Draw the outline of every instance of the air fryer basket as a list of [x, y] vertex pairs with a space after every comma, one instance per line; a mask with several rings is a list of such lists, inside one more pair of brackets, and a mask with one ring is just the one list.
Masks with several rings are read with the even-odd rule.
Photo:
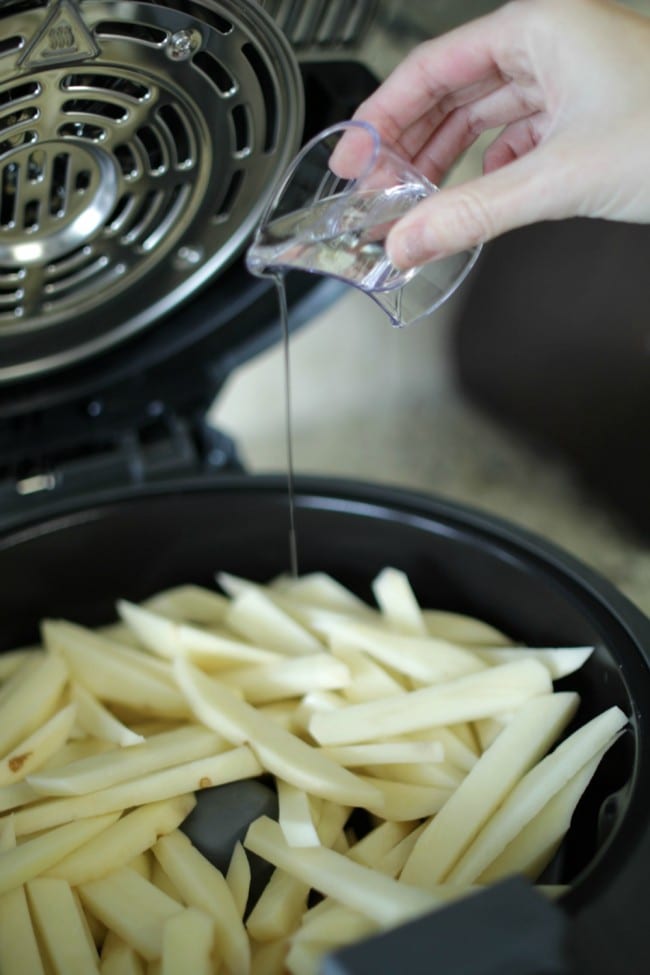
[[[631, 939], [645, 937], [636, 891], [648, 868], [647, 796], [650, 785], [650, 743], [644, 731], [650, 711], [650, 622], [622, 596], [580, 564], [537, 539], [486, 516], [458, 506], [381, 487], [307, 478], [297, 484], [300, 571], [327, 570], [367, 599], [370, 581], [383, 566], [391, 564], [406, 570], [423, 605], [471, 613], [505, 630], [515, 639], [533, 645], [594, 645], [597, 650], [578, 676], [566, 680], [581, 693], [580, 722], [616, 703], [630, 716], [630, 726], [601, 765], [578, 810], [550, 880], [576, 885], [562, 902], [570, 914], [589, 928], [589, 942], [605, 926]], [[141, 599], [164, 587], [185, 582], [214, 585], [214, 571], [222, 569], [262, 580], [288, 568], [286, 483], [282, 478], [223, 476], [208, 483], [203, 479], [172, 486], [107, 493], [83, 507], [58, 509], [45, 521], [22, 525], [0, 538], [0, 651], [35, 640], [41, 616], [67, 617], [91, 625], [111, 620], [115, 598]], [[635, 971], [639, 969], [597, 967], [607, 957], [596, 953], [591, 971]]]

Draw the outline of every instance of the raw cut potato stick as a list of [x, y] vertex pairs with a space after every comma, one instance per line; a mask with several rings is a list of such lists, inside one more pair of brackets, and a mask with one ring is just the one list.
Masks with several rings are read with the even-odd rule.
[[444, 747], [439, 741], [413, 741], [401, 740], [357, 745], [337, 746], [322, 748], [323, 753], [332, 760], [347, 767], [357, 767], [390, 763], [394, 764], [407, 763], [443, 763], [445, 756]]
[[548, 750], [557, 739], [576, 712], [579, 700], [574, 693], [556, 693], [537, 697], [522, 708], [470, 771], [439, 812], [430, 822], [415, 845], [401, 875], [405, 882], [429, 888], [444, 881], [448, 873], [485, 823], [517, 783]]
[[46, 975], [44, 969], [29, 909], [25, 889], [22, 885], [0, 896], [0, 972], [4, 975]]
[[130, 807], [164, 800], [209, 787], [261, 775], [264, 769], [248, 747], [242, 746], [217, 755], [200, 759], [159, 771], [88, 795], [74, 796], [46, 800], [14, 813], [17, 835], [24, 835], [103, 812], [121, 811]]
[[426, 636], [416, 636], [390, 632], [362, 622], [347, 621], [323, 624], [319, 628], [328, 636], [337, 638], [352, 647], [356, 647], [400, 674], [427, 683], [435, 683], [483, 670], [487, 665], [472, 652], [441, 640]]
[[170, 800], [141, 806], [128, 813], [111, 826], [57, 863], [45, 874], [66, 880], [72, 887], [101, 878], [115, 869], [129, 865], [134, 869], [133, 858], [151, 848], [159, 837], [177, 829], [196, 805], [195, 795], [191, 794]]
[[168, 919], [163, 926], [163, 946], [161, 964], [161, 975], [213, 975], [214, 971], [212, 956], [215, 931], [214, 921], [210, 916], [194, 907], [190, 907]]
[[463, 774], [452, 767], [448, 770], [439, 765], [431, 763], [377, 763], [361, 770], [371, 776], [386, 780], [427, 787], [436, 787], [452, 791], [459, 785], [463, 778]]
[[562, 839], [570, 827], [572, 816], [581, 797], [594, 774], [606, 750], [602, 749], [551, 798], [541, 810], [517, 835], [481, 875], [478, 879], [479, 884], [489, 884], [512, 874], [523, 874], [533, 881], [539, 876], [555, 854]]
[[179, 586], [159, 592], [144, 603], [144, 607], [174, 620], [208, 626], [221, 623], [229, 605], [229, 600], [215, 591], [196, 585], [189, 584]]
[[[141, 676], [143, 674], [153, 676], [155, 685], [159, 680], [170, 687], [174, 686], [168, 663], [144, 651], [141, 642], [122, 643], [114, 637], [107, 636], [105, 630], [88, 628], [67, 620], [46, 619], [40, 624], [45, 644], [49, 650], [72, 654], [77, 662], [87, 647], [92, 648], [93, 659], [101, 663], [107, 655], [118, 660]], [[114, 624], [109, 628], [113, 633], [118, 630], [133, 640], [133, 633], [119, 624]]]
[[265, 769], [309, 793], [347, 805], [357, 805], [367, 808], [381, 806], [381, 793], [371, 784], [365, 783], [357, 776], [326, 758], [317, 750], [263, 716], [253, 707], [235, 697], [231, 691], [217, 681], [213, 680], [185, 661], [177, 660], [174, 665], [174, 671], [192, 709], [199, 719], [235, 744], [248, 742]]
[[320, 846], [320, 839], [313, 821], [310, 807], [309, 798], [305, 792], [278, 778], [276, 784], [278, 796], [278, 819], [287, 843], [291, 846], [299, 847]]
[[413, 822], [396, 822], [384, 821], [368, 833], [348, 850], [347, 856], [353, 860], [373, 868], [381, 858], [392, 849], [413, 830], [414, 826]]
[[391, 849], [383, 855], [379, 861], [374, 864], [375, 869], [392, 877], [401, 877], [401, 873], [405, 864], [408, 859], [415, 844], [426, 827], [428, 820], [418, 826]]
[[504, 633], [483, 621], [467, 615], [441, 610], [423, 609], [422, 613], [429, 635], [476, 650], [482, 647], [508, 646], [511, 642]]
[[316, 741], [323, 745], [349, 744], [413, 732], [417, 730], [485, 717], [518, 707], [535, 695], [552, 692], [551, 679], [545, 667], [536, 660], [522, 660], [494, 667], [441, 684], [386, 698], [345, 707], [332, 712], [315, 713], [310, 720], [309, 729]]
[[7, 684], [6, 683], [18, 670], [27, 661], [35, 661], [43, 656], [43, 652], [42, 648], [38, 646], [32, 647], [24, 647], [9, 651], [5, 651], [0, 654], [0, 681], [4, 685], [0, 690], [0, 700]]
[[59, 879], [38, 877], [27, 883], [27, 894], [31, 913], [41, 941], [56, 975], [99, 975], [99, 959], [94, 944], [89, 939], [69, 884]]
[[22, 781], [11, 785], [0, 787], [0, 812], [14, 809], [27, 804], [40, 797], [26, 782]]
[[183, 899], [180, 893], [163, 869], [159, 862], [154, 855], [151, 876], [151, 882], [169, 896], [175, 900], [180, 904], [184, 904]]
[[374, 661], [362, 651], [348, 645], [345, 641], [334, 636], [330, 638], [331, 653], [346, 665], [350, 673], [350, 683], [343, 688], [343, 695], [348, 702], [352, 703], [384, 697], [404, 692], [405, 688], [381, 666]]
[[122, 749], [118, 748], [79, 760], [67, 766], [50, 770], [43, 770], [29, 777], [29, 784], [42, 795], [80, 795], [107, 788], [143, 775], [186, 762], [218, 754], [229, 748], [224, 738], [199, 725], [189, 725], [153, 736], [141, 744]]
[[438, 899], [427, 892], [393, 880], [324, 847], [301, 849], [292, 848], [287, 845], [279, 825], [267, 817], [260, 817], [249, 828], [244, 841], [245, 847], [314, 888], [383, 925], [394, 925], [432, 909], [439, 904]]
[[278, 940], [261, 943], [253, 945], [253, 952], [251, 962], [251, 975], [286, 975], [285, 959], [288, 948], [287, 940], [283, 938]]
[[321, 642], [294, 619], [282, 610], [262, 590], [250, 588], [245, 590], [232, 601], [225, 618], [225, 622], [229, 628], [253, 643], [285, 655], [300, 655], [308, 653], [322, 652], [323, 646]]
[[129, 648], [120, 647], [121, 653], [116, 651], [117, 646], [89, 631], [94, 640], [87, 640], [83, 628], [80, 635], [71, 624], [50, 622], [43, 624], [44, 637], [48, 646], [62, 654], [74, 678], [101, 700], [127, 706], [145, 716], [149, 715], [176, 718], [186, 718], [188, 714], [187, 706], [183, 697], [167, 679], [149, 667], [160, 662], [139, 651], [131, 651], [131, 656], [125, 653]]
[[360, 775], [360, 780], [377, 789], [381, 796], [380, 802], [367, 805], [370, 811], [388, 820], [398, 822], [413, 820], [430, 816], [438, 812], [448, 800], [452, 792], [452, 789], [435, 786], [423, 786], [368, 776]]
[[[309, 885], [280, 869], [276, 869], [259, 897], [248, 918], [247, 925], [250, 936], [259, 941], [273, 941], [284, 937], [292, 932], [298, 925], [306, 907]], [[323, 846], [330, 848], [341, 833], [351, 810], [338, 804], [325, 802], [322, 806], [318, 827], [318, 832]]]
[[170, 660], [183, 656], [202, 666], [212, 669], [221, 669], [239, 665], [271, 663], [279, 656], [268, 649], [249, 645], [187, 624], [174, 621], [143, 607], [122, 600], [116, 605], [122, 619], [152, 653]]
[[358, 939], [368, 936], [377, 930], [377, 924], [360, 912], [330, 900], [321, 903], [327, 904], [327, 910], [320, 912], [317, 916], [305, 921], [292, 937], [292, 945], [308, 942], [314, 943], [320, 947], [321, 953], [330, 950], [335, 946], [346, 944]]
[[89, 736], [108, 741], [122, 747], [127, 747], [144, 742], [144, 736], [133, 731], [121, 722], [88, 691], [81, 684], [75, 683], [72, 688], [72, 698], [77, 708], [77, 722], [81, 729]]
[[219, 680], [226, 685], [240, 690], [247, 701], [253, 704], [261, 704], [299, 696], [316, 689], [333, 690], [347, 687], [351, 682], [350, 672], [345, 663], [328, 653], [318, 653], [299, 657], [293, 657], [268, 665], [228, 671], [219, 675]]
[[553, 680], [559, 679], [580, 669], [593, 653], [594, 647], [549, 648], [509, 647], [481, 647], [475, 649], [475, 653], [485, 662], [491, 665], [499, 664], [526, 657], [537, 659], [547, 667]]
[[[44, 872], [71, 852], [111, 825], [117, 818], [116, 814], [95, 816], [76, 823], [70, 823], [40, 835], [0, 854], [0, 895], [11, 890]], [[15, 816], [16, 835], [20, 835]]]
[[218, 951], [231, 975], [248, 975], [250, 968], [250, 946], [244, 925], [227, 883], [221, 872], [205, 859], [184, 834], [176, 831], [160, 839], [153, 848], [154, 854], [186, 903], [208, 913], [213, 920], [216, 930]]
[[236, 842], [226, 874], [226, 880], [239, 915], [242, 919], [246, 910], [250, 890], [251, 878], [251, 873], [249, 861], [241, 843]]
[[37, 730], [53, 713], [69, 677], [67, 668], [62, 660], [52, 655], [46, 655], [31, 661], [27, 661], [14, 674], [10, 684], [0, 703], [0, 755], [6, 755], [25, 738]]
[[3, 758], [0, 764], [0, 787], [21, 781], [31, 772], [45, 763], [65, 742], [73, 726], [76, 715], [76, 705], [70, 704], [57, 712], [23, 741], [16, 745], [10, 753]]
[[390, 625], [396, 632], [418, 636], [425, 636], [427, 632], [426, 624], [419, 605], [406, 574], [394, 568], [387, 567], [379, 573], [372, 583], [372, 590], [382, 614]]
[[367, 616], [376, 614], [371, 608], [357, 596], [328, 574], [320, 572], [315, 572], [296, 578], [285, 576], [280, 576], [273, 581], [270, 586], [271, 590], [289, 594], [294, 598], [311, 605], [327, 608], [353, 615], [358, 614]]
[[144, 961], [126, 942], [113, 932], [108, 931], [102, 945], [100, 967], [101, 975], [145, 975]]
[[474, 882], [553, 796], [597, 754], [612, 743], [627, 722], [627, 716], [617, 707], [612, 707], [581, 727], [543, 759], [520, 780], [447, 876], [448, 883], [466, 885]]
[[181, 912], [184, 908], [134, 871], [125, 866], [98, 880], [82, 885], [78, 888], [81, 899], [85, 907], [106, 925], [108, 929], [115, 932], [137, 952], [149, 961], [159, 958], [162, 953], [163, 930], [165, 921], [176, 914]]

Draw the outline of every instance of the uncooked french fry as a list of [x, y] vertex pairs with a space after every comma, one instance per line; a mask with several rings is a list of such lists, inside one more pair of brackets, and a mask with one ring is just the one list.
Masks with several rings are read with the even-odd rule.
[[323, 646], [320, 641], [294, 619], [278, 607], [267, 594], [258, 589], [249, 588], [233, 599], [224, 620], [231, 629], [256, 645], [287, 655], [300, 655], [309, 653], [322, 652]]
[[21, 781], [34, 770], [40, 767], [65, 743], [74, 723], [77, 709], [73, 703], [58, 711], [25, 739], [16, 745], [10, 753], [3, 758], [0, 764], [0, 788]]
[[321, 572], [314, 572], [296, 578], [292, 576], [280, 576], [273, 581], [270, 588], [290, 595], [294, 598], [311, 605], [319, 606], [350, 614], [375, 615], [374, 611], [357, 596], [328, 574]]
[[229, 604], [228, 599], [216, 592], [201, 586], [189, 584], [179, 586], [159, 592], [144, 603], [145, 608], [179, 621], [207, 625], [212, 625], [220, 623], [224, 616]]
[[493, 715], [519, 706], [534, 696], [551, 691], [551, 681], [547, 669], [536, 660], [522, 660], [494, 667], [440, 684], [396, 696], [344, 707], [332, 712], [316, 712], [310, 720], [309, 729], [314, 738], [322, 745], [349, 744], [402, 734], [426, 728]]
[[478, 883], [489, 884], [512, 874], [523, 874], [532, 880], [536, 879], [553, 857], [562, 839], [568, 830], [576, 807], [607, 749], [602, 749], [551, 798], [541, 810], [515, 837], [478, 879]]
[[483, 670], [487, 665], [472, 652], [450, 643], [427, 636], [417, 636], [394, 633], [363, 622], [347, 621], [322, 624], [319, 628], [328, 636], [335, 637], [352, 647], [356, 647], [395, 671], [428, 684], [440, 682]]
[[566, 692], [540, 696], [530, 701], [526, 708], [522, 708], [449, 797], [448, 802], [430, 822], [416, 844], [401, 874], [405, 882], [429, 888], [444, 881], [454, 865], [493, 813], [519, 781], [548, 750], [571, 720], [579, 703], [578, 695]]
[[383, 615], [389, 624], [396, 632], [418, 636], [425, 636], [427, 632], [426, 624], [419, 605], [406, 574], [394, 568], [389, 567], [382, 570], [372, 583], [372, 591]]
[[344, 662], [327, 653], [316, 653], [308, 655], [289, 658], [276, 663], [227, 671], [219, 676], [220, 681], [226, 685], [240, 690], [247, 701], [253, 704], [261, 704], [292, 697], [296, 697], [316, 689], [335, 690], [347, 687], [351, 681], [350, 671]]
[[226, 881], [239, 914], [243, 919], [246, 909], [250, 890], [251, 874], [249, 861], [241, 843], [236, 842], [226, 874]]
[[[118, 817], [114, 814], [94, 816], [77, 823], [70, 823], [40, 835], [0, 854], [0, 894], [10, 890], [41, 874], [74, 850], [112, 824]], [[16, 835], [20, 835], [15, 816]]]
[[593, 653], [594, 647], [548, 648], [509, 647], [480, 647], [475, 650], [478, 656], [487, 663], [491, 665], [504, 663], [524, 657], [536, 659], [547, 667], [553, 680], [559, 679], [580, 669]]
[[501, 631], [483, 621], [467, 615], [442, 610], [424, 609], [422, 613], [429, 635], [478, 650], [482, 646], [492, 647], [497, 646], [506, 646], [511, 642], [505, 634]]
[[41, 957], [28, 905], [24, 886], [19, 886], [0, 896], [0, 972], [5, 975], [46, 975]]
[[47, 871], [47, 875], [65, 879], [73, 887], [98, 879], [116, 869], [127, 865], [132, 858], [151, 848], [159, 837], [176, 829], [190, 813], [196, 804], [195, 796], [191, 794], [160, 802], [141, 806], [128, 813], [108, 828], [59, 862]]
[[347, 767], [358, 767], [390, 763], [394, 764], [411, 763], [442, 763], [445, 757], [444, 746], [438, 741], [417, 741], [401, 740], [355, 745], [331, 746], [322, 749], [323, 753], [332, 760]]
[[[39, 657], [43, 657], [43, 652], [42, 648], [38, 646], [32, 647], [23, 647], [9, 651], [5, 651], [0, 654], [0, 682], [4, 683], [17, 672], [24, 662], [36, 660]], [[6, 684], [0, 691], [0, 695], [5, 691]]]
[[33, 801], [40, 796], [26, 782], [22, 781], [9, 785], [0, 787], [0, 812], [16, 809]]
[[292, 944], [310, 943], [319, 948], [321, 955], [334, 948], [368, 936], [377, 931], [377, 924], [362, 913], [328, 899], [320, 903], [325, 904], [327, 909], [310, 918], [305, 917], [302, 924], [292, 937]]
[[627, 716], [617, 707], [612, 707], [577, 730], [535, 766], [520, 780], [447, 876], [448, 883], [463, 885], [473, 883], [489, 866], [524, 827], [562, 787], [602, 750], [612, 743], [627, 722]]
[[122, 749], [118, 748], [79, 760], [64, 767], [42, 771], [28, 778], [29, 785], [41, 795], [81, 795], [104, 789], [175, 765], [218, 754], [229, 748], [224, 738], [199, 725], [189, 725], [153, 736], [142, 743]]
[[143, 959], [124, 941], [115, 932], [109, 931], [102, 946], [100, 966], [101, 975], [145, 975]]
[[111, 930], [115, 932], [137, 952], [148, 960], [155, 960], [162, 955], [163, 931], [165, 921], [176, 914], [181, 912], [184, 908], [134, 871], [125, 866], [102, 878], [79, 887], [79, 893], [85, 906]]
[[174, 664], [174, 671], [192, 709], [199, 719], [235, 744], [248, 742], [265, 769], [309, 793], [349, 805], [368, 807], [369, 802], [375, 807], [380, 804], [381, 795], [373, 785], [365, 783], [347, 770], [325, 758], [321, 753], [260, 714], [250, 705], [238, 699], [229, 689], [207, 676], [185, 661], [177, 660]]
[[330, 637], [330, 648], [333, 655], [345, 663], [350, 673], [350, 682], [344, 687], [342, 692], [347, 701], [352, 703], [384, 697], [404, 692], [405, 688], [383, 667], [361, 650], [350, 646], [346, 641], [334, 635]]
[[414, 822], [398, 822], [384, 821], [369, 832], [360, 840], [350, 848], [347, 854], [353, 860], [371, 867], [375, 866], [378, 860], [392, 849], [414, 829]]
[[273, 662], [279, 656], [268, 649], [253, 646], [186, 624], [176, 622], [140, 606], [122, 600], [117, 603], [120, 616], [150, 651], [170, 660], [185, 656], [194, 662], [211, 670], [251, 664], [263, 664]]
[[436, 786], [423, 786], [368, 776], [360, 775], [360, 779], [376, 788], [381, 796], [380, 801], [367, 807], [370, 811], [388, 820], [398, 822], [408, 821], [430, 816], [438, 812], [448, 800], [452, 793], [452, 789]]
[[193, 906], [171, 917], [165, 923], [163, 929], [163, 946], [161, 962], [161, 975], [213, 975], [214, 971], [212, 955], [215, 937], [215, 924], [213, 918]]
[[62, 654], [73, 676], [99, 699], [128, 706], [143, 716], [156, 715], [174, 718], [186, 718], [188, 713], [184, 698], [169, 681], [165, 669], [158, 666], [160, 662], [142, 652], [119, 645], [88, 630], [63, 621], [47, 621], [41, 626], [47, 646]]
[[276, 783], [279, 808], [278, 819], [287, 843], [291, 846], [303, 847], [316, 846], [320, 845], [320, 839], [313, 821], [309, 800], [306, 793], [287, 782], [277, 778]]
[[99, 975], [99, 961], [97, 952], [83, 924], [69, 884], [63, 880], [52, 878], [37, 877], [27, 883], [27, 894], [31, 913], [41, 941], [44, 946], [53, 969], [56, 975]]
[[285, 938], [277, 940], [254, 944], [251, 962], [251, 975], [285, 975], [286, 971], [284, 962], [288, 948], [288, 943]]
[[157, 772], [91, 794], [45, 800], [31, 807], [20, 809], [15, 815], [17, 835], [21, 836], [102, 812], [111, 812], [151, 802], [156, 802], [205, 788], [259, 775], [263, 772], [262, 767], [247, 745], [216, 755], [190, 762]]
[[88, 691], [81, 684], [74, 684], [72, 690], [72, 699], [77, 707], [77, 722], [87, 735], [110, 742], [123, 747], [130, 746], [144, 742], [144, 738], [141, 734], [137, 734], [121, 722]]
[[322, 846], [306, 849], [291, 848], [286, 844], [279, 824], [266, 817], [260, 817], [249, 827], [244, 843], [245, 847], [314, 888], [385, 926], [397, 924], [434, 908], [440, 902], [433, 895], [423, 890], [395, 881]]
[[69, 677], [67, 668], [61, 659], [49, 654], [44, 656], [38, 655], [32, 660], [26, 660], [13, 676], [9, 687], [0, 702], [0, 755], [7, 755], [15, 746], [38, 729], [53, 713]]
[[232, 975], [248, 975], [250, 968], [250, 947], [243, 923], [225, 878], [210, 862], [205, 859], [184, 834], [176, 831], [161, 838], [153, 848], [154, 854], [189, 906], [197, 907], [211, 916], [216, 928], [218, 951]]

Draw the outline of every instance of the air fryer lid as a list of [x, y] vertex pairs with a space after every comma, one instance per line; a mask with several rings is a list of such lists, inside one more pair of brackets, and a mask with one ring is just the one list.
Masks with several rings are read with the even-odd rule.
[[[302, 572], [325, 569], [368, 599], [370, 579], [389, 563], [407, 571], [422, 604], [472, 613], [533, 645], [594, 644], [597, 650], [579, 674], [565, 681], [581, 693], [580, 721], [616, 703], [630, 716], [630, 728], [605, 757], [579, 808], [549, 881], [576, 883], [564, 899], [579, 964], [565, 970], [588, 975], [644, 972], [650, 945], [644, 905], [650, 854], [647, 802], [650, 786], [650, 739], [645, 728], [650, 707], [650, 623], [624, 597], [582, 565], [543, 542], [487, 516], [454, 505], [384, 488], [300, 478], [297, 487], [299, 553]], [[148, 489], [107, 492], [87, 508], [58, 507], [46, 521], [23, 525], [0, 538], [0, 620], [0, 650], [34, 640], [42, 616], [66, 616], [91, 625], [112, 619], [117, 596], [138, 600], [164, 587], [185, 582], [213, 585], [214, 570], [223, 569], [262, 580], [288, 568], [286, 489], [284, 478], [222, 477]]]
[[51, 0], [7, 0], [0, 11], [0, 383], [33, 376], [68, 366], [140, 332], [170, 311], [231, 262], [254, 227], [275, 177], [284, 169], [300, 140], [303, 112], [302, 80], [293, 53], [280, 29], [254, 0]]

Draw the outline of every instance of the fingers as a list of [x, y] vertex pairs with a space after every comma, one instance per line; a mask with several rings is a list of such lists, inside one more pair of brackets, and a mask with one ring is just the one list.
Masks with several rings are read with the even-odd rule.
[[549, 120], [545, 113], [538, 113], [529, 117], [522, 119], [507, 126], [486, 150], [483, 157], [483, 169], [486, 174], [494, 171], [504, 166], [534, 149], [541, 141], [549, 124]]
[[443, 117], [457, 105], [485, 94], [506, 76], [521, 71], [523, 58], [520, 48], [522, 18], [527, 16], [528, 3], [516, 3], [507, 6], [419, 46], [396, 68], [385, 82], [359, 108], [355, 116], [374, 125], [389, 145], [400, 144], [411, 158], [424, 141], [417, 123], [421, 120], [438, 125], [441, 119], [436, 119], [435, 110], [449, 97], [456, 100], [442, 106]]
[[473, 247], [511, 229], [544, 219], [556, 219], [570, 214], [575, 205], [574, 190], [570, 181], [559, 178], [552, 158], [546, 158], [543, 147], [518, 159], [509, 165], [470, 182], [443, 190], [426, 199], [395, 225], [387, 239], [387, 252], [392, 263], [399, 268], [408, 268]]
[[533, 117], [538, 119], [531, 132], [537, 133], [539, 142], [544, 131], [539, 110], [541, 102], [536, 91], [529, 91], [515, 84], [503, 85], [484, 97], [455, 109], [431, 136], [414, 159], [414, 165], [434, 183], [439, 183], [446, 172], [465, 150], [471, 146], [482, 133], [490, 129], [510, 124]]

